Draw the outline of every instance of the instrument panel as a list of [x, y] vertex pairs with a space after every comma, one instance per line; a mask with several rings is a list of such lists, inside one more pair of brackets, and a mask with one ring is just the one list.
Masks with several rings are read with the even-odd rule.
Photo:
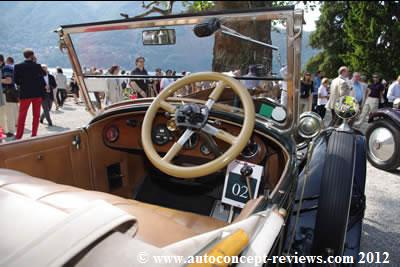
[[[128, 115], [115, 119], [104, 127], [103, 132], [103, 142], [110, 148], [122, 150], [143, 150], [141, 139], [141, 126], [144, 115], [139, 114], [135, 115]], [[210, 145], [210, 140], [201, 133], [196, 132], [192, 136], [184, 145], [178, 156], [187, 156], [205, 159], [212, 159], [217, 158], [215, 148], [216, 146], [221, 154], [231, 146], [216, 138], [213, 138], [215, 146]], [[179, 138], [184, 131], [170, 127], [170, 119], [159, 113], [154, 121], [152, 132], [152, 139], [155, 149], [161, 154], [166, 153]], [[259, 164], [264, 158], [266, 154], [266, 146], [261, 136], [255, 133], [249, 141], [249, 143], [240, 155], [238, 159], [247, 161], [252, 163]], [[240, 133], [240, 126], [233, 125], [223, 121], [214, 120], [210, 117], [210, 121], [216, 127], [220, 128], [236, 136]]]

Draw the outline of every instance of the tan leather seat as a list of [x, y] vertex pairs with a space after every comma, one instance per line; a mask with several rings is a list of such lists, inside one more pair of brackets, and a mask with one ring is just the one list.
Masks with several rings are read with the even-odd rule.
[[11, 193], [38, 201], [56, 208], [62, 212], [69, 213], [82, 206], [94, 200], [101, 199], [106, 201], [126, 211], [136, 217], [138, 222], [138, 231], [134, 237], [150, 244], [160, 247], [209, 231], [225, 226], [227, 223], [209, 217], [148, 204], [134, 200], [126, 199], [109, 194], [95, 191], [89, 191], [70, 186], [62, 185], [41, 179], [36, 178], [19, 172], [7, 169], [0, 169], [0, 190], [4, 190]]

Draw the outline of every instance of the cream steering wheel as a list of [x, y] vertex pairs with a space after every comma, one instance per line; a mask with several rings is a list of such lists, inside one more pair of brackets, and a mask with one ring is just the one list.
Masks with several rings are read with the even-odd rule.
[[[247, 144], [253, 132], [255, 121], [255, 109], [250, 95], [244, 86], [238, 81], [228, 76], [214, 72], [203, 72], [192, 74], [176, 81], [162, 91], [154, 100], [148, 109], [145, 115], [142, 126], [141, 133], [142, 142], [145, 153], [153, 165], [166, 174], [176, 177], [190, 179], [207, 175], [215, 172], [225, 167], [240, 154]], [[171, 162], [196, 130], [201, 130], [231, 145], [221, 156], [207, 163], [196, 166], [185, 167], [176, 165]], [[244, 112], [244, 120], [239, 136], [234, 136], [227, 132], [217, 128], [207, 123], [208, 116], [208, 112], [227, 86], [231, 88], [240, 98]], [[164, 157], [160, 157], [153, 145], [151, 135], [153, 122], [160, 108], [170, 113], [175, 115], [176, 124], [180, 123], [186, 126], [186, 129], [182, 136], [177, 140]], [[186, 85], [203, 81], [214, 81], [218, 83], [209, 96], [208, 100], [204, 105], [196, 104], [184, 104], [178, 107], [171, 104], [166, 101], [169, 96]]]

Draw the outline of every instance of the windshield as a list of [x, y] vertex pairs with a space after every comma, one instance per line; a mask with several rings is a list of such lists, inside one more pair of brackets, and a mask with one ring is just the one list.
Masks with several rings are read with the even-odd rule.
[[[212, 71], [223, 73], [241, 81], [253, 97], [258, 115], [282, 124], [287, 118], [287, 42], [286, 20], [280, 19], [271, 20], [264, 17], [251, 16], [240, 18], [226, 15], [217, 17], [210, 17], [184, 21], [176, 19], [161, 23], [161, 26], [143, 27], [111, 27], [94, 26], [70, 35], [78, 63], [74, 64], [82, 74], [84, 85], [89, 93], [90, 100], [95, 108], [100, 110], [107, 106], [124, 100], [148, 97], [155, 97], [158, 93], [178, 79], [196, 72]], [[189, 84], [177, 92], [175, 96], [206, 100], [209, 90], [215, 87], [215, 82], [203, 81], [193, 84]], [[240, 107], [240, 103], [228, 87], [218, 102]], [[279, 112], [274, 111], [278, 106]]]

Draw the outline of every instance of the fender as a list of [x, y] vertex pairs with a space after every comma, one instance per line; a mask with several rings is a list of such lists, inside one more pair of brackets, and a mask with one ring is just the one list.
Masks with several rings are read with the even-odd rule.
[[397, 127], [400, 127], [400, 109], [387, 108], [383, 108], [369, 114], [368, 124], [376, 120], [384, 119], [388, 119], [392, 121]]
[[[299, 205], [299, 200], [303, 183], [305, 178], [305, 169], [302, 170], [299, 176], [298, 185], [296, 195], [296, 200], [288, 223], [289, 234], [295, 228], [296, 237], [292, 249], [295, 249], [304, 255], [311, 255], [311, 249], [320, 192], [320, 186], [325, 164], [327, 145], [333, 129], [328, 129], [321, 132], [320, 136], [315, 139], [315, 146], [309, 164], [309, 175], [304, 192], [303, 202], [301, 208]], [[350, 216], [346, 238], [346, 242], [352, 246], [345, 248], [345, 255], [352, 255], [357, 258], [360, 247], [360, 241], [362, 220], [364, 216], [365, 204], [365, 197], [364, 193], [365, 189], [366, 173], [365, 163], [366, 161], [366, 140], [362, 133], [354, 130], [355, 142], [355, 165], [353, 191], [351, 202]], [[300, 219], [295, 227], [294, 223], [297, 209], [300, 209]], [[286, 249], [288, 249], [288, 242], [285, 243]]]

